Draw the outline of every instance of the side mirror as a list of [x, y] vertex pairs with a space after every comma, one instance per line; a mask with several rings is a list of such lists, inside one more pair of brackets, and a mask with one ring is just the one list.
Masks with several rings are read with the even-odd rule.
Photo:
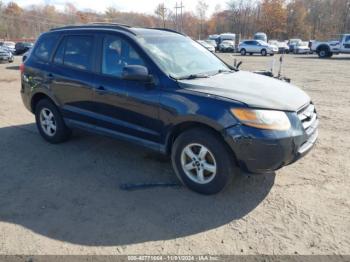
[[128, 65], [124, 67], [122, 73], [122, 78], [126, 80], [130, 80], [147, 82], [151, 81], [152, 77], [150, 76], [147, 68], [143, 66], [139, 65]]

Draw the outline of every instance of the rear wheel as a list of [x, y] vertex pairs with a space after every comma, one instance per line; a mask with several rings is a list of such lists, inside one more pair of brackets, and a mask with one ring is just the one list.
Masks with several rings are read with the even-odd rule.
[[63, 119], [59, 111], [55, 105], [48, 99], [43, 99], [38, 102], [35, 108], [35, 114], [37, 127], [42, 137], [47, 141], [54, 144], [61, 143], [69, 139], [71, 131], [65, 124]]
[[247, 52], [246, 51], [245, 49], [241, 49], [240, 53], [241, 53], [242, 56], [245, 56]]
[[324, 47], [322, 48], [318, 51], [318, 55], [320, 58], [324, 58], [331, 57], [333, 55], [329, 50], [329, 49]]
[[222, 139], [211, 130], [203, 129], [192, 129], [181, 134], [175, 141], [172, 150], [172, 161], [173, 167], [178, 177], [182, 183], [192, 190], [202, 194], [215, 194], [223, 190], [230, 180], [234, 175], [235, 162], [233, 156]]
[[261, 52], [262, 57], [263, 56], [267, 56], [267, 52], [266, 49], [262, 49]]

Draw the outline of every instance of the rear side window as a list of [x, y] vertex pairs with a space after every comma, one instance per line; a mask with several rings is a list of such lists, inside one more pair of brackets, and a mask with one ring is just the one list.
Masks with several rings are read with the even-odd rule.
[[[39, 42], [38, 42], [34, 51], [34, 55], [41, 60], [46, 62], [49, 61], [51, 54], [58, 40], [58, 35], [54, 35], [50, 34], [49, 35], [45, 35], [40, 38]], [[19, 45], [16, 45], [17, 49]]]
[[93, 45], [93, 41], [94, 41], [92, 36], [66, 36], [60, 44], [56, 52], [54, 59], [54, 63], [61, 64], [78, 69], [92, 71], [92, 61]]

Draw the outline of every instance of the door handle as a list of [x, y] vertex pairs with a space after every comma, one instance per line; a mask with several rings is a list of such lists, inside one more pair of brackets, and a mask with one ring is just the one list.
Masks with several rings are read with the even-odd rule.
[[99, 86], [95, 88], [94, 87], [94, 91], [97, 93], [103, 93], [107, 90], [103, 87], [105, 86]]
[[46, 81], [47, 83], [51, 83], [54, 79], [54, 75], [52, 73], [48, 73], [46, 76]]

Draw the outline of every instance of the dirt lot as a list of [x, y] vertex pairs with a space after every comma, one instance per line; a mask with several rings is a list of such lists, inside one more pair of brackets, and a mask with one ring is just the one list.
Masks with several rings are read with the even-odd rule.
[[[34, 124], [34, 117], [23, 107], [19, 93], [20, 82], [18, 69], [19, 57], [13, 65], [0, 64], [0, 254], [254, 254], [350, 254], [350, 73], [350, 56], [337, 56], [328, 60], [320, 60], [314, 56], [291, 56], [286, 56], [285, 74], [292, 78], [293, 82], [309, 93], [317, 107], [320, 118], [320, 135], [317, 147], [304, 159], [269, 176], [240, 177], [225, 191], [218, 195], [208, 197], [195, 194], [184, 188], [160, 188], [129, 192], [119, 189], [120, 183], [143, 182], [176, 181], [170, 163], [153, 153], [129, 144], [102, 137], [76, 132], [72, 140], [62, 145], [49, 145], [39, 136]], [[267, 68], [271, 57], [236, 57], [244, 62], [242, 69], [254, 70]], [[233, 61], [231, 55], [223, 55], [225, 59]]]

